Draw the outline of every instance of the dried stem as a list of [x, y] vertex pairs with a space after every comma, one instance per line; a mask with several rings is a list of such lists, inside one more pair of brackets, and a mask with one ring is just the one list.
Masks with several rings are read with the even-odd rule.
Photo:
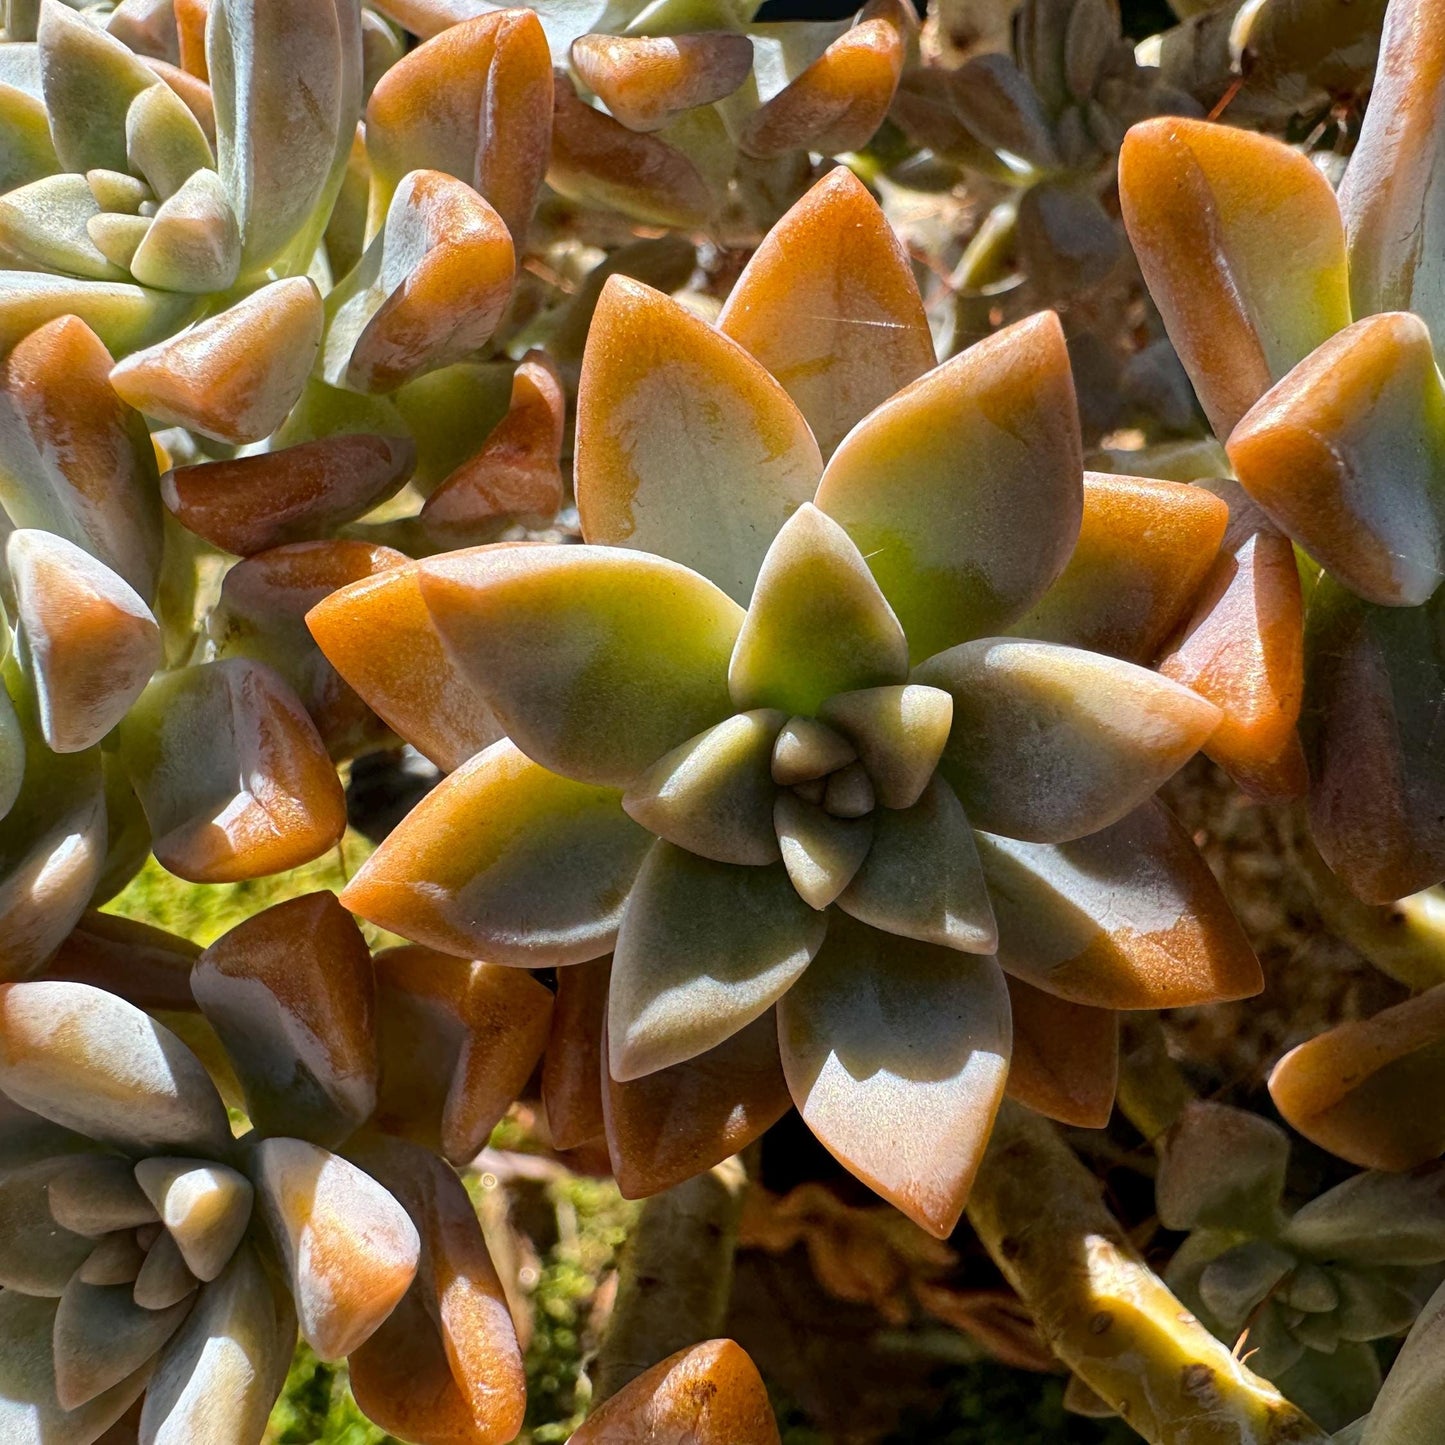
[[615, 1307], [593, 1371], [593, 1406], [600, 1404], [654, 1364], [681, 1349], [717, 1336], [722, 1330], [732, 1285], [733, 1263], [748, 1172], [741, 1156], [734, 1156], [705, 1173], [646, 1201], [623, 1252]]
[[1056, 1355], [1147, 1440], [1162, 1445], [1320, 1445], [1330, 1438], [1203, 1328], [1145, 1263], [1101, 1201], [1099, 1183], [1064, 1144], [1050, 1124], [1016, 1105], [1005, 1104], [969, 1201], [968, 1216], [990, 1254], [1033, 1313], [1041, 1333]]

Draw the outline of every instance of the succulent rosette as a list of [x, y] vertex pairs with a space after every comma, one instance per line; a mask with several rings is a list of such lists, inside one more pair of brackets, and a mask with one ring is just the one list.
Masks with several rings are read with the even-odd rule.
[[[1442, 390], [1434, 346], [1444, 325], [1438, 270], [1442, 222], [1429, 177], [1442, 145], [1436, 80], [1445, 45], [1445, 19], [1436, 5], [1398, 0], [1388, 8], [1378, 83], [1338, 200], [1325, 175], [1304, 154], [1265, 136], [1197, 121], [1155, 120], [1133, 129], [1121, 154], [1120, 186], [1125, 219], [1152, 293], [1241, 488], [1255, 506], [1257, 546], [1248, 562], [1253, 594], [1222, 584], [1202, 601], [1174, 674], [1198, 684], [1240, 722], [1266, 721], [1257, 701], [1269, 699], [1279, 725], [1301, 717], [1312, 835], [1329, 866], [1352, 891], [1369, 902], [1390, 902], [1445, 879], [1445, 756], [1434, 720], [1445, 683], [1439, 624], [1442, 563]], [[1297, 546], [1308, 597], [1303, 658], [1297, 640], [1305, 607], [1285, 547]], [[1289, 769], [1303, 792], [1306, 772], [1298, 759]], [[1236, 728], [1221, 762], [1243, 737]], [[1236, 638], [1233, 663], [1221, 640]]]
[[[1099, 537], [1077, 549], [1084, 517], [1130, 513], [1109, 477], [1088, 505], [1063, 333], [1051, 315], [1009, 329], [937, 368], [908, 262], [866, 190], [842, 169], [821, 181], [766, 239], [714, 328], [639, 282], [609, 280], [592, 325], [579, 392], [576, 488], [586, 546], [486, 546], [417, 563], [413, 582], [441, 649], [412, 659], [398, 645], [418, 620], [395, 627], [367, 584], [337, 592], [308, 616], [314, 635], [339, 669], [363, 632], [394, 664], [365, 681], [400, 709], [462, 677], [486, 700], [506, 735], [458, 767], [380, 846], [342, 896], [359, 915], [441, 951], [522, 967], [581, 965], [611, 953], [605, 1050], [610, 1078], [625, 1085], [704, 1061], [775, 1014], [783, 1077], [808, 1126], [852, 1171], [937, 1234], [956, 1223], [1007, 1078], [1013, 1028], [1001, 961], [1050, 1007], [1155, 1007], [1244, 995], [1259, 987], [1258, 965], [1191, 844], [1150, 797], [1216, 727], [1215, 705], [1134, 663], [1051, 639], [1077, 625], [1136, 649], [1185, 603], [1174, 577], [1086, 608], [1049, 607], [1051, 588], [1105, 595], [1119, 563]], [[1185, 488], [1140, 483], [1132, 521], [1172, 519], [1168, 546], [1198, 577], [1214, 558], [1225, 520]], [[1083, 1094], [1112, 1093], [1112, 1038], [1091, 1064], [1054, 1058]]]
[[[62, 954], [55, 978], [0, 985], [0, 1431], [8, 1442], [93, 1442], [128, 1412], [143, 1442], [259, 1441], [292, 1359], [297, 1331], [323, 1360], [348, 1359], [355, 1396], [373, 1420], [415, 1442], [512, 1440], [520, 1426], [524, 1389], [518, 1342], [471, 1203], [456, 1174], [427, 1146], [374, 1132], [373, 1119], [384, 1114], [393, 1133], [467, 1136], [473, 1154], [496, 1119], [488, 1089], [500, 1076], [458, 1082], [444, 1129], [436, 1094], [418, 1088], [398, 1061], [414, 1048], [443, 1072], [455, 1058], [443, 1005], [386, 970], [382, 996], [395, 1018], [382, 1028], [372, 958], [354, 921], [329, 892], [294, 899], [250, 918], [202, 953], [154, 931], [98, 915]], [[524, 1011], [515, 986], [533, 989], [550, 1013], [545, 989], [511, 970], [513, 1015]], [[163, 1013], [179, 1033], [99, 982], [127, 989]]]

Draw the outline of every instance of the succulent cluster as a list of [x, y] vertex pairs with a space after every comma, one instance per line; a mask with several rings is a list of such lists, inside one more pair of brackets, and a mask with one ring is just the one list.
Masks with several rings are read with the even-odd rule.
[[[1188, 1102], [1194, 1078], [1133, 1017], [1245, 999], [1265, 988], [1259, 958], [1187, 827], [1154, 795], [1201, 750], [1274, 819], [1295, 818], [1359, 910], [1445, 882], [1444, 396], [1433, 339], [1445, 325], [1440, 199], [1445, 10], [1420, 0], [1253, 0], [1203, 8], [1139, 48], [1116, 0], [1022, 0], [1003, 50], [967, 56], [962, 12], [877, 0], [842, 21], [760, 22], [753, 0], [374, 0], [0, 0], [0, 1437], [22, 1444], [259, 1445], [300, 1335], [379, 1427], [418, 1445], [506, 1445], [525, 1425], [522, 1306], [494, 1264], [464, 1178], [504, 1117], [536, 1120], [530, 1145], [645, 1200], [578, 1444], [778, 1445], [767, 1387], [716, 1311], [673, 1322], [651, 1292], [648, 1230], [737, 1235], [739, 1156], [792, 1110], [832, 1156], [749, 1235], [781, 1249], [807, 1238], [820, 1275], [902, 1328], [916, 1302], [1027, 1367], [1053, 1353], [1076, 1373], [1072, 1396], [1162, 1442], [1210, 1440], [1428, 1442], [1445, 1272], [1445, 968], [1427, 956], [1370, 1019], [1351, 1000], [1289, 1023], [1268, 1088], [1291, 1128], [1368, 1173], [1298, 1185], [1285, 1132], [1252, 1112]], [[206, 948], [103, 912], [149, 861], [197, 885], [243, 884], [321, 859], [345, 836], [349, 765], [407, 744], [445, 775], [346, 883], [258, 911]], [[1107, 1127], [1116, 1104], [1158, 1151], [1157, 1220], [1188, 1235], [1158, 1279], [1052, 1126]], [[964, 1207], [997, 1268], [980, 1292], [947, 1275]], [[908, 1217], [874, 1231], [849, 1173]], [[857, 1238], [885, 1258], [875, 1277], [842, 1267]], [[1380, 1350], [1420, 1320], [1382, 1391]], [[1007, 1327], [968, 1315], [973, 1293], [1003, 1302]], [[927, 1267], [907, 1292], [894, 1255]]]

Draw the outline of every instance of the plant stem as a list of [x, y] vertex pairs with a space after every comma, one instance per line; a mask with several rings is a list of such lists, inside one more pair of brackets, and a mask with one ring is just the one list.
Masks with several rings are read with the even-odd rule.
[[1006, 1101], [969, 1201], [968, 1217], [997, 1265], [1031, 1310], [1042, 1335], [1058, 1357], [1152, 1445], [1321, 1445], [1330, 1438], [1203, 1328], [1149, 1268], [1101, 1201], [1099, 1184], [1042, 1118]]
[[594, 1408], [649, 1368], [679, 1350], [717, 1336], [722, 1330], [731, 1291], [734, 1256], [748, 1172], [741, 1157], [736, 1155], [699, 1176], [647, 1200], [623, 1251], [615, 1307], [592, 1374]]

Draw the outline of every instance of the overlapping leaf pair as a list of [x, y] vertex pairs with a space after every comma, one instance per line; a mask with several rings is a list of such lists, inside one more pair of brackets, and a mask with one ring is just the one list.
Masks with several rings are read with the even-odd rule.
[[1445, 1264], [1445, 1174], [1438, 1168], [1408, 1176], [1374, 1173], [1358, 1174], [1290, 1213], [1282, 1205], [1290, 1144], [1282, 1130], [1255, 1115], [1217, 1105], [1194, 1104], [1165, 1142], [1156, 1187], [1160, 1221], [1170, 1228], [1191, 1231], [1166, 1272], [1169, 1284], [1220, 1338], [1249, 1352], [1249, 1363], [1328, 1429], [1340, 1429], [1368, 1411], [1381, 1385], [1380, 1362], [1370, 1342], [1404, 1334], [1439, 1281]]
[[[773, 1006], [786, 1086], [812, 1129], [846, 1165], [935, 1233], [955, 1224], [1007, 1078], [1012, 1026], [1000, 960], [1022, 979], [1023, 1085], [1065, 1113], [1107, 1114], [1115, 1047], [1109, 1010], [1241, 996], [1259, 987], [1258, 967], [1198, 856], [1149, 796], [1211, 733], [1220, 714], [1206, 699], [1131, 662], [1074, 647], [1076, 625], [1113, 633], [1114, 650], [1148, 652], [1183, 602], [1172, 577], [1085, 612], [1064, 600], [1110, 567], [1107, 526], [1072, 564], [1086, 506], [1067, 356], [1052, 316], [1013, 328], [935, 370], [913, 278], [876, 205], [845, 171], [822, 180], [762, 245], [714, 330], [648, 287], [614, 277], [602, 292], [578, 393], [577, 491], [586, 547], [490, 546], [430, 559], [411, 575], [441, 646], [415, 657], [370, 583], [340, 590], [308, 616], [323, 651], [405, 736], [414, 695], [437, 695], [457, 672], [489, 703], [505, 736], [458, 768], [384, 843], [343, 895], [360, 915], [440, 950], [520, 966], [581, 965], [610, 953], [605, 1066], [621, 1085], [690, 1068], [715, 1098], [738, 1096], [717, 1056], [749, 1035], [770, 1051]], [[1099, 479], [1091, 506], [1174, 520], [1174, 546], [1202, 573], [1218, 544], [1224, 518], [1199, 518], [1190, 489]], [[694, 1115], [693, 1169], [740, 1146], [717, 1106]], [[362, 637], [396, 664], [353, 677], [346, 664]]]
[[[1270, 520], [1255, 529], [1254, 575], [1277, 529], [1309, 555], [1308, 657], [1304, 715], [1312, 831], [1329, 866], [1362, 898], [1384, 903], [1445, 877], [1445, 765], [1434, 722], [1445, 680], [1440, 653], [1437, 590], [1442, 574], [1442, 390], [1430, 336], [1443, 325], [1437, 273], [1438, 205], [1428, 178], [1439, 148], [1436, 83], [1445, 31], [1437, 6], [1397, 3], [1391, 7], [1375, 98], [1346, 178], [1342, 212], [1325, 178], [1305, 157], [1266, 137], [1190, 121], [1152, 121], [1131, 131], [1120, 162], [1125, 217], [1154, 297], [1240, 483]], [[1238, 587], [1202, 607], [1198, 628], [1258, 637], [1257, 649], [1280, 649], [1298, 624], [1298, 600], [1283, 576], [1253, 590], [1250, 627], [1240, 628]], [[1268, 686], [1287, 722], [1295, 688]]]
[[[357, 926], [329, 892], [288, 901], [243, 923], [201, 954], [150, 930], [97, 917], [62, 954], [57, 973], [86, 975], [4, 985], [0, 993], [0, 1309], [0, 1421], [7, 1440], [94, 1441], [142, 1396], [137, 1429], [143, 1442], [259, 1441], [291, 1360], [297, 1330], [322, 1359], [348, 1358], [357, 1401], [379, 1423], [416, 1442], [512, 1440], [520, 1426], [524, 1389], [517, 1338], [470, 1201], [458, 1178], [428, 1147], [363, 1132], [375, 1114], [394, 1132], [437, 1137], [470, 1158], [507, 1104], [505, 1068], [479, 1081], [460, 1071], [446, 1103], [415, 1083], [414, 1053], [435, 1071], [459, 1056], [447, 1010], [405, 971], [374, 966]], [[203, 1017], [167, 1014], [204, 1054], [210, 1071], [175, 1032], [118, 995], [128, 991], [169, 1010], [199, 1007]], [[532, 979], [506, 972], [504, 987], [531, 990], [544, 1034], [551, 999]], [[236, 1138], [213, 1074], [250, 1121]]]

